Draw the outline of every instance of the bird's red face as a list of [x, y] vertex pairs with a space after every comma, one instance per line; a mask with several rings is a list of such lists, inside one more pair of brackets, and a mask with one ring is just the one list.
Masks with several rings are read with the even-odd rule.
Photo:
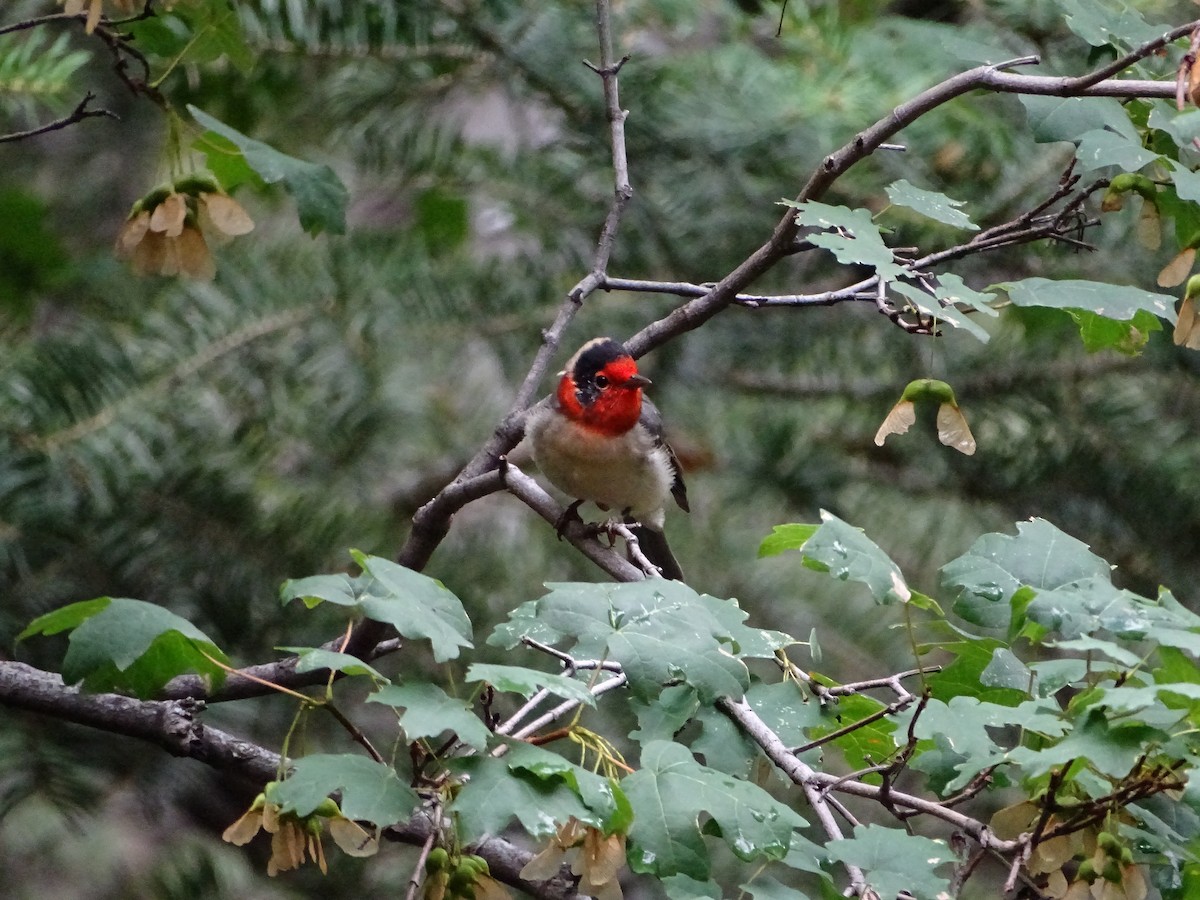
[[638, 373], [636, 363], [620, 343], [608, 338], [597, 338], [582, 347], [571, 360], [562, 374], [557, 393], [560, 408], [567, 417], [601, 434], [616, 436], [629, 430], [637, 424], [642, 407], [642, 388], [651, 382]]

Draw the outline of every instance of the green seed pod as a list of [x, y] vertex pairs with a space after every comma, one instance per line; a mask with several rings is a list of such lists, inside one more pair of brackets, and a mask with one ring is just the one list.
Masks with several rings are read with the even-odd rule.
[[1121, 844], [1119, 840], [1114, 834], [1105, 831], [1100, 833], [1097, 838], [1097, 845], [1110, 856], [1114, 856], [1119, 855]]
[[471, 865], [475, 870], [477, 874], [490, 875], [490, 868], [487, 860], [480, 856], [472, 854], [463, 858], [463, 863]]
[[1120, 192], [1126, 192], [1135, 188], [1136, 178], [1134, 174], [1128, 173], [1122, 173], [1111, 179], [1109, 189]]
[[156, 187], [141, 198], [140, 202], [142, 210], [152, 210], [163, 202], [173, 191], [172, 185], [164, 184]]
[[473, 887], [477, 877], [476, 871], [470, 866], [465, 867], [460, 863], [459, 865], [450, 876], [447, 889], [452, 895], [461, 896], [469, 888], [473, 890]]
[[901, 400], [916, 402], [922, 400], [931, 400], [941, 403], [948, 403], [952, 405], [957, 405], [953, 390], [949, 384], [944, 381], [926, 378], [913, 380], [907, 384], [902, 394]]
[[1132, 189], [1147, 201], [1157, 205], [1158, 194], [1156, 186], [1152, 180], [1145, 176], [1138, 174], [1133, 175]]
[[1089, 859], [1081, 862], [1078, 868], [1078, 878], [1090, 884], [1094, 883], [1098, 876], [1093, 862]]
[[1101, 207], [1102, 212], [1112, 212], [1121, 210], [1124, 206], [1125, 200], [1125, 193], [1132, 188], [1131, 177], [1127, 172], [1112, 179], [1102, 198]]
[[427, 873], [434, 873], [446, 869], [449, 864], [449, 855], [446, 849], [442, 847], [434, 847], [429, 853], [425, 862], [425, 869]]
[[184, 176], [174, 181], [174, 188], [176, 192], [197, 196], [202, 193], [220, 193], [221, 189], [219, 184], [210, 172], [196, 172]]
[[428, 874], [425, 880], [423, 893], [425, 898], [438, 897], [443, 899], [446, 895], [446, 887], [448, 879], [447, 873], [443, 871], [439, 871]]
[[1123, 875], [1120, 864], [1117, 859], [1110, 858], [1105, 865], [1102, 874], [1103, 878], [1110, 883], [1117, 884], [1123, 880]]
[[330, 818], [341, 815], [341, 811], [337, 803], [331, 798], [326, 798], [314, 810], [315, 815], [325, 818]]
[[1184, 299], [1193, 299], [1200, 294], [1200, 275], [1195, 275], [1188, 279], [1185, 291]]

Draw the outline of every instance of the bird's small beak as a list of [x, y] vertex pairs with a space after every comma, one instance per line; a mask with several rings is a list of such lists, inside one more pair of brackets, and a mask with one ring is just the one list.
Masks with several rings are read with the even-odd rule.
[[639, 374], [635, 374], [626, 380], [625, 385], [629, 387], [642, 388], [652, 385], [652, 381], [644, 375]]

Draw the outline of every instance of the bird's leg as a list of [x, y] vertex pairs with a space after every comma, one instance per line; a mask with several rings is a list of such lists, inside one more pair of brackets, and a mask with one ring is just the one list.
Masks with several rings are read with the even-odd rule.
[[[632, 537], [632, 529], [641, 526], [637, 519], [632, 516], [630, 507], [626, 507], [621, 514], [621, 524], [625, 526], [626, 532], [628, 536]], [[627, 540], [627, 558], [631, 562], [641, 567], [641, 562], [635, 558], [634, 547], [628, 545], [628, 537]], [[615, 543], [615, 536], [610, 532], [614, 545]], [[635, 536], [633, 540], [634, 545], [638, 544]]]
[[[619, 518], [612, 516], [608, 516], [604, 521], [592, 523], [586, 523], [590, 536], [598, 538], [602, 536], [608, 537], [607, 538], [609, 548], [615, 546], [616, 536], [614, 529], [620, 522]], [[602, 512], [609, 512], [609, 507], [603, 504], [597, 503], [597, 505]]]
[[566, 528], [573, 521], [583, 522], [578, 510], [584, 501], [583, 499], [577, 499], [566, 507], [556, 520], [555, 526], [558, 539], [562, 540]]

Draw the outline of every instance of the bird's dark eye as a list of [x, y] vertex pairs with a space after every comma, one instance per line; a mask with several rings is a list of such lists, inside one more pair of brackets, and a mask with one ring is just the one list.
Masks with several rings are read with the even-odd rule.
[[601, 374], [597, 374], [594, 379], [594, 382], [597, 387], [602, 389], [607, 387], [609, 385], [609, 381], [608, 377]]

